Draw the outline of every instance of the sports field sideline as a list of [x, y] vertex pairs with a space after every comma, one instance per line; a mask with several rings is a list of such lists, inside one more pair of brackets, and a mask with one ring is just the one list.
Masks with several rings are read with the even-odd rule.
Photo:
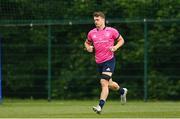
[[49, 101], [43, 100], [4, 100], [0, 105], [0, 118], [122, 118], [132, 118], [130, 117], [137, 118], [169, 118], [180, 118], [180, 102], [169, 102], [165, 101], [159, 102], [161, 101], [152, 102], [134, 101], [130, 101], [125, 105], [121, 105], [119, 101], [108, 101], [103, 109], [103, 111], [101, 115], [99, 115], [95, 114], [92, 110], [92, 106], [96, 105], [98, 101], [74, 101], [76, 100], [60, 101], [62, 100], [47, 102]]

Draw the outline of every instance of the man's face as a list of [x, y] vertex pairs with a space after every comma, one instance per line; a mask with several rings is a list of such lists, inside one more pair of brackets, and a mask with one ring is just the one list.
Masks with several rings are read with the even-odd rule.
[[98, 17], [94, 17], [94, 22], [97, 28], [101, 27], [105, 22], [105, 19], [99, 16]]

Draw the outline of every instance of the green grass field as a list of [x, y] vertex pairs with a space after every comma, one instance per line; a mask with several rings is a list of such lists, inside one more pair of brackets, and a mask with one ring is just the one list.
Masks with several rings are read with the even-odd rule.
[[125, 105], [121, 105], [119, 101], [108, 101], [103, 109], [103, 111], [101, 115], [99, 115], [95, 114], [92, 110], [92, 106], [96, 105], [98, 101], [54, 101], [48, 102], [44, 100], [30, 101], [32, 100], [4, 100], [2, 104], [0, 104], [0, 118], [121, 118], [119, 117], [128, 118], [132, 118], [130, 117], [139, 118], [146, 118], [146, 117], [150, 118], [154, 117], [159, 118], [180, 118], [180, 102], [145, 102], [131, 101], [129, 102]]

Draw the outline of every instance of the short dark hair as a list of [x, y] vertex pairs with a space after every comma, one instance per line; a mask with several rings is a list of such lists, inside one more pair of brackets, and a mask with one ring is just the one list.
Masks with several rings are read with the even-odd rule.
[[105, 14], [103, 12], [99, 11], [93, 13], [93, 17], [99, 17], [99, 16], [105, 19]]

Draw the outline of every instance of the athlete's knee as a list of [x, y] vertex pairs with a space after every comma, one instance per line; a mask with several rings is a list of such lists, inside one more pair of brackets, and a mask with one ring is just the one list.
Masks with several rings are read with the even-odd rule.
[[109, 82], [107, 80], [101, 79], [101, 81], [100, 82], [102, 87], [108, 87]]
[[109, 88], [113, 90], [119, 90], [120, 87], [116, 82], [112, 81], [113, 82], [109, 82]]
[[108, 81], [111, 79], [111, 76], [110, 76], [106, 74], [102, 74], [101, 77], [101, 79], [104, 79]]

